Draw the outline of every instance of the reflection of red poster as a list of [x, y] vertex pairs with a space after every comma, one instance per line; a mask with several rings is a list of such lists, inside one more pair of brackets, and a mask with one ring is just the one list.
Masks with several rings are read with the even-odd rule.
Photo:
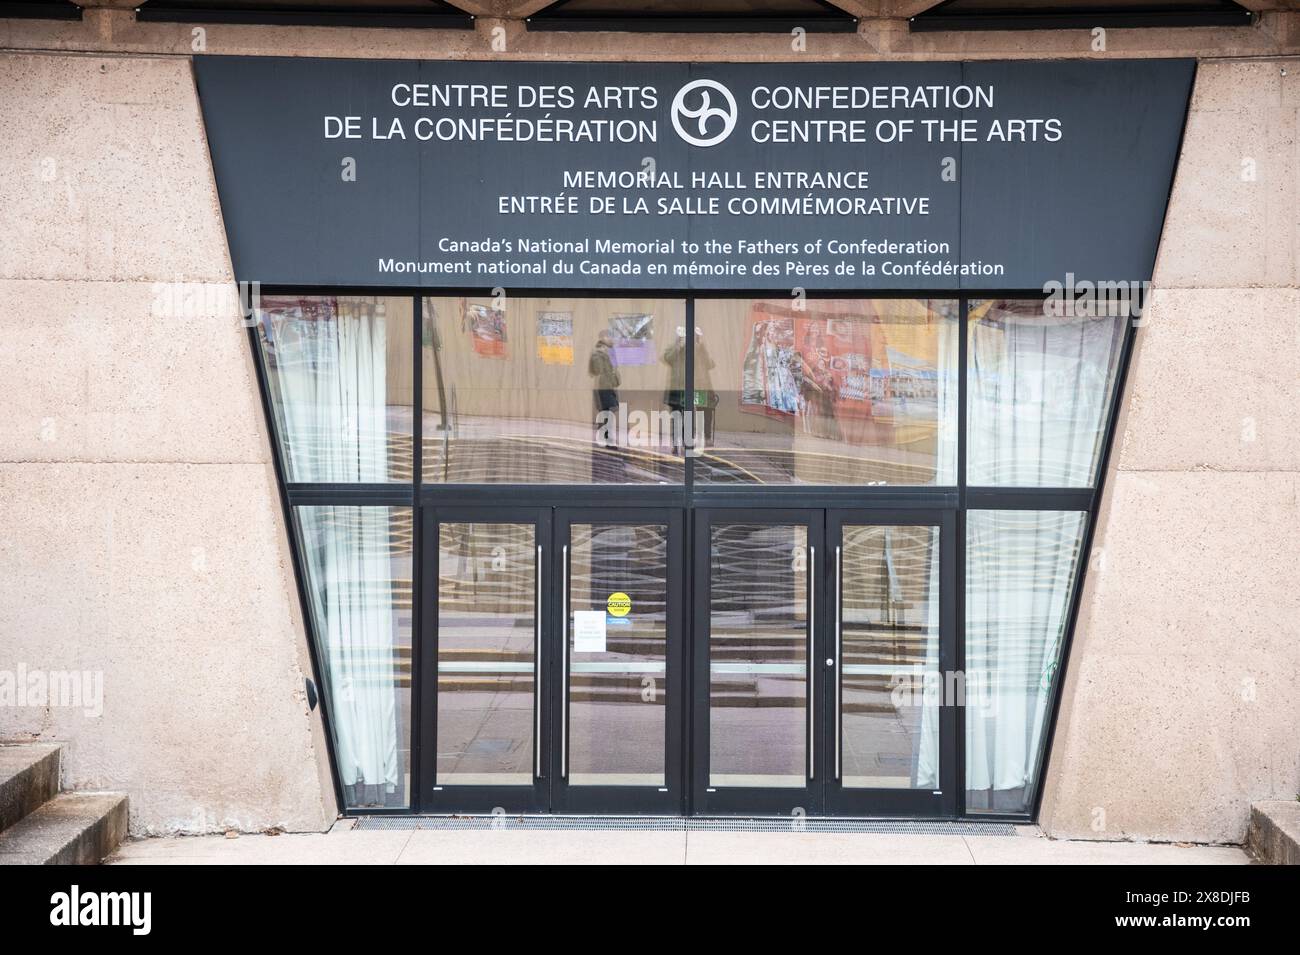
[[504, 310], [478, 304], [466, 304], [465, 321], [471, 336], [472, 344], [475, 353], [483, 357], [503, 359], [507, 356], [507, 336]]
[[755, 302], [751, 309], [749, 324], [749, 342], [742, 362], [739, 401], [741, 410], [750, 413], [783, 416], [797, 414], [799, 390], [796, 377], [799, 367], [798, 357], [794, 347], [794, 314], [786, 307], [764, 302]]
[[830, 436], [839, 436], [838, 422], [844, 418], [863, 419], [871, 416], [871, 402], [868, 388], [871, 360], [870, 320], [810, 303], [802, 311], [781, 303], [755, 302], [751, 310], [748, 348], [742, 363], [739, 401], [742, 412], [803, 419], [807, 423], [816, 422]]
[[835, 417], [869, 418], [873, 412], [869, 392], [869, 378], [871, 363], [871, 322], [861, 317], [849, 318], [834, 312], [817, 313], [810, 310], [796, 320], [796, 332], [799, 339], [799, 352], [803, 363], [805, 403], [821, 414], [831, 414]]

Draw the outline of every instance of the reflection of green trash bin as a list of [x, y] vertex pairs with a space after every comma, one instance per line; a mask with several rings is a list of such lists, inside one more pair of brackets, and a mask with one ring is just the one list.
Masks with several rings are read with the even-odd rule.
[[694, 406], [700, 415], [701, 434], [694, 434], [694, 443], [697, 450], [713, 444], [715, 410], [721, 399], [717, 392], [706, 389], [697, 389], [694, 393]]

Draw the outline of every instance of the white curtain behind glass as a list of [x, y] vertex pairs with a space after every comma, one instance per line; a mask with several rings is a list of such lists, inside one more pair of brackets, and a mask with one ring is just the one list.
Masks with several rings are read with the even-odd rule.
[[323, 648], [338, 768], [350, 806], [406, 805], [404, 769], [400, 754], [394, 638], [395, 622], [392, 604], [392, 573], [388, 507], [331, 507], [299, 507], [308, 579], [318, 637]]
[[268, 375], [285, 451], [288, 481], [307, 483], [386, 482], [388, 467], [387, 387], [387, 322], [384, 302], [329, 298], [307, 300], [295, 306], [268, 310], [263, 317], [263, 332], [270, 340], [267, 346]]
[[[355, 804], [388, 804], [405, 789], [398, 743], [388, 509], [383, 507], [300, 508], [310, 589], [315, 602], [315, 621], [323, 654], [340, 775]], [[267, 310], [263, 317], [269, 380], [289, 481], [323, 483], [384, 482], [388, 471], [387, 384], [387, 322], [384, 303], [368, 299], [317, 298]]]
[[[919, 789], [940, 789], [939, 705], [943, 702], [944, 676], [939, 667], [940, 617], [940, 534], [935, 527], [931, 543], [926, 603], [926, 632], [934, 638], [927, 642], [925, 673], [937, 675], [940, 696], [934, 700], [926, 699], [921, 716], [919, 741], [912, 786]], [[959, 320], [954, 316], [938, 321], [937, 374], [937, 393], [938, 431], [935, 484], [942, 486], [957, 485], [959, 375]]]
[[1026, 811], [1065, 630], [1067, 609], [1086, 515], [1082, 512], [1003, 511], [969, 511], [967, 517], [966, 585], [966, 769], [969, 810]]
[[927, 635], [926, 654], [924, 665], [926, 674], [937, 674], [940, 695], [933, 699], [926, 698], [921, 717], [920, 738], [912, 788], [936, 790], [940, 788], [939, 706], [945, 702], [942, 693], [946, 691], [944, 676], [940, 669], [939, 654], [941, 620], [940, 607], [940, 554], [941, 542], [939, 528], [933, 528], [931, 535], [929, 552], [925, 626]]
[[971, 303], [967, 484], [978, 486], [1084, 487], [1092, 485], [1102, 442], [1111, 388], [1117, 367], [1124, 328], [1124, 318], [1051, 318], [1044, 315], [1041, 303], [1021, 302]]

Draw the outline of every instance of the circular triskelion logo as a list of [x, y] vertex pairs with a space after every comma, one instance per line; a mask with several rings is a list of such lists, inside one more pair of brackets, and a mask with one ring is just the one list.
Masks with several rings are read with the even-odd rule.
[[722, 142], [730, 135], [736, 124], [738, 116], [737, 104], [731, 92], [719, 82], [707, 79], [700, 79], [688, 83], [677, 92], [671, 107], [671, 117], [674, 128], [682, 139], [695, 146], [708, 147]]

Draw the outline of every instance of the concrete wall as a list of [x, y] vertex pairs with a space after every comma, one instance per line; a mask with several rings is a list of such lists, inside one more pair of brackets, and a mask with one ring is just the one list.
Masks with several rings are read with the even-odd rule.
[[1252, 801], [1295, 798], [1300, 782], [1300, 585], [1300, 352], [1300, 59], [1201, 62], [1155, 276], [1156, 294], [1141, 329], [1085, 589], [1040, 821], [1053, 836], [1242, 842]]
[[[321, 727], [303, 701], [306, 647], [246, 341], [233, 307], [215, 303], [186, 316], [167, 306], [175, 282], [229, 290], [232, 277], [187, 57], [193, 41], [191, 25], [134, 23], [129, 10], [90, 9], [80, 24], [0, 19], [0, 50], [0, 69], [0, 376], [0, 670], [20, 666], [102, 672], [105, 710], [98, 718], [61, 707], [0, 707], [0, 735], [69, 740], [64, 785], [129, 790], [134, 832], [321, 827], [335, 812]], [[1275, 55], [1300, 53], [1300, 13], [1273, 8], [1250, 30], [1112, 31], [1106, 53], [1091, 50], [1086, 32], [908, 36], [900, 1], [853, 36], [810, 37], [808, 54], [791, 53], [788, 37], [526, 34], [518, 21], [481, 20], [475, 32], [208, 27], [208, 53], [490, 58], [493, 26], [506, 29], [508, 55], [522, 58], [871, 60], [1042, 56], [1231, 55], [1273, 58], [1203, 61], [1156, 279], [1159, 290], [1139, 339], [1047, 780], [1042, 822], [1056, 836], [1241, 841], [1250, 800], [1293, 796], [1300, 783], [1295, 727], [1300, 726], [1300, 591], [1288, 573], [1300, 564], [1300, 424], [1300, 302], [1297, 114], [1300, 61]]]
[[[76, 671], [102, 675], [103, 713], [52, 705], [0, 706], [0, 737], [66, 740], [63, 785], [128, 791], [133, 832], [323, 827], [334, 814], [325, 749], [305, 701], [306, 650], [247, 339], [232, 303], [202, 294], [234, 287], [189, 61], [185, 59], [37, 55], [0, 55], [0, 383], [0, 670]], [[197, 283], [191, 313], [174, 293], [177, 282]]]

